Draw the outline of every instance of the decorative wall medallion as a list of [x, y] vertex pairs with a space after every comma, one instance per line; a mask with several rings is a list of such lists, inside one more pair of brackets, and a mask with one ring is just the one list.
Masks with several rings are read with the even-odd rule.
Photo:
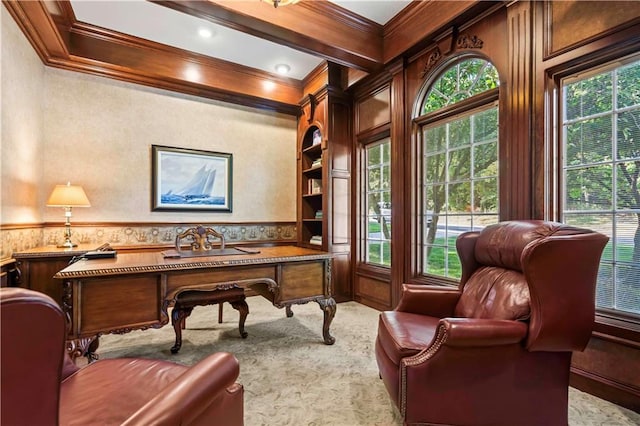
[[440, 47], [436, 47], [427, 60], [426, 64], [421, 72], [419, 77], [422, 79], [426, 76], [429, 72], [437, 63], [441, 58], [442, 54], [439, 48]]
[[483, 41], [476, 36], [475, 35], [471, 36], [467, 34], [463, 34], [458, 37], [457, 42], [457, 49], [481, 49], [483, 46]]

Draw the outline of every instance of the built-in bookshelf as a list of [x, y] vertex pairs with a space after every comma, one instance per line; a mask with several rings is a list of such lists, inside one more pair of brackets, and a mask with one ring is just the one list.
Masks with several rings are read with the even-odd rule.
[[301, 102], [301, 115], [298, 120], [297, 169], [297, 243], [301, 246], [331, 253], [331, 291], [336, 301], [352, 300], [351, 277], [351, 234], [350, 230], [351, 200], [351, 158], [352, 154], [351, 99], [344, 91], [344, 84], [348, 79], [348, 69], [337, 64], [327, 63], [324, 68], [318, 68], [303, 91], [308, 94]]
[[301, 228], [301, 243], [310, 245], [316, 247], [322, 247], [323, 243], [323, 165], [322, 137], [320, 129], [315, 126], [311, 126], [306, 132], [303, 139], [301, 149], [302, 168], [301, 185], [301, 215], [302, 219]]

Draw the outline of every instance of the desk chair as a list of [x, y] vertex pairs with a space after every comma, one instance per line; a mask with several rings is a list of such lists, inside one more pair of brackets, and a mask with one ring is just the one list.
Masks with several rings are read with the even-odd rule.
[[244, 289], [237, 287], [208, 290], [189, 290], [181, 292], [177, 295], [176, 300], [171, 316], [176, 338], [174, 346], [170, 349], [172, 354], [178, 353], [182, 345], [182, 331], [186, 326], [186, 319], [192, 312], [194, 306], [202, 306], [219, 304], [218, 322], [222, 323], [222, 311], [224, 302], [229, 302], [234, 309], [238, 310], [240, 315], [239, 322], [239, 330], [241, 338], [246, 338], [248, 335], [244, 328], [249, 309], [245, 299]]
[[[189, 289], [178, 293], [171, 316], [176, 338], [174, 345], [171, 349], [172, 354], [178, 353], [182, 345], [182, 330], [186, 328], [186, 321], [195, 306], [204, 306], [217, 304], [219, 308], [218, 315], [218, 323], [222, 323], [224, 302], [228, 302], [240, 313], [239, 324], [239, 331], [242, 338], [246, 338], [249, 334], [244, 331], [245, 322], [249, 312], [245, 297], [244, 289], [234, 285], [227, 285], [212, 289]], [[206, 228], [200, 225], [184, 231], [176, 236], [175, 245], [176, 251], [181, 253], [183, 242], [187, 241], [193, 255], [206, 255], [214, 252], [214, 243], [217, 238], [220, 242], [220, 250], [224, 252], [225, 246], [224, 235], [211, 228]]]

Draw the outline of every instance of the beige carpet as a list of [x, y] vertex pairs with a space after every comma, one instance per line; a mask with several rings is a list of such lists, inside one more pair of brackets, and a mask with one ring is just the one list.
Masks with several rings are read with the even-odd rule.
[[[322, 312], [317, 303], [293, 306], [293, 318], [286, 318], [284, 310], [275, 308], [266, 300], [258, 296], [247, 299], [251, 310], [246, 323], [247, 339], [240, 339], [237, 327], [238, 313], [225, 303], [223, 324], [217, 324], [217, 306], [197, 307], [187, 322], [187, 328], [183, 333], [183, 345], [179, 354], [173, 356], [169, 351], [174, 341], [173, 328], [169, 325], [159, 329], [132, 332], [124, 335], [108, 335], [102, 337], [98, 353], [101, 358], [126, 357], [140, 357], [166, 359], [189, 365], [215, 351], [227, 351], [235, 354], [240, 362], [241, 373], [239, 381], [245, 386], [245, 425], [345, 426], [368, 425], [401, 425], [401, 419], [390, 401], [378, 374], [373, 350], [377, 327], [378, 311], [354, 302], [339, 304], [331, 329], [337, 343], [331, 346], [324, 345], [322, 338]], [[640, 415], [577, 390], [570, 389], [569, 423], [574, 426], [607, 425], [640, 425]]]

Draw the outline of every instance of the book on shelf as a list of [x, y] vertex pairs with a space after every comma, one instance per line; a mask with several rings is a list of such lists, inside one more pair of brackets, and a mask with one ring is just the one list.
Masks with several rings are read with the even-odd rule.
[[321, 219], [323, 218], [323, 214], [322, 210], [319, 210], [315, 212], [315, 219]]
[[315, 179], [313, 178], [308, 180], [308, 189], [307, 193], [310, 194], [318, 194], [322, 193], [322, 180], [320, 179]]
[[322, 166], [322, 157], [320, 157], [314, 160], [313, 161], [311, 165], [311, 168], [314, 168]]
[[318, 235], [313, 235], [310, 240], [310, 244], [317, 245], [322, 245], [322, 236]]

